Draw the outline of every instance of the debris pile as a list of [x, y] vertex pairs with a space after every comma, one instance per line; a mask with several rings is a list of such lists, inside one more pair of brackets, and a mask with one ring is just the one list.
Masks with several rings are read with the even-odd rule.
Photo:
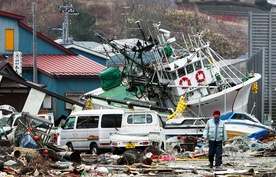
[[[276, 176], [276, 139], [275, 135], [270, 135], [265, 138], [263, 137], [258, 139], [240, 136], [230, 139], [224, 147], [224, 152], [222, 170], [218, 171], [212, 171], [208, 166], [208, 145], [204, 143], [201, 138], [186, 136], [180, 137], [180, 136], [167, 139], [167, 150], [160, 149], [156, 146], [150, 146], [144, 150], [134, 149], [128, 149], [121, 154], [112, 154], [111, 152], [99, 155], [82, 153], [75, 151], [70, 153], [67, 149], [59, 147], [55, 144], [54, 137], [51, 133], [51, 127], [52, 123], [37, 118], [27, 114], [23, 114], [14, 133], [14, 140], [0, 140], [0, 164], [1, 176], [83, 176], [128, 176], [132, 175], [143, 176], [151, 175], [152, 176], [205, 176], [233, 176], [237, 175], [248, 176]], [[37, 121], [42, 121], [44, 128], [37, 126]], [[36, 124], [34, 124], [33, 120], [36, 120]]]

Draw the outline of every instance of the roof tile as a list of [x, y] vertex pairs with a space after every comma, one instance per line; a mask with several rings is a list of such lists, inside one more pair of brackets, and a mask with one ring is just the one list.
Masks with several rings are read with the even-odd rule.
[[[38, 71], [39, 71], [51, 76], [80, 76], [93, 77], [98, 76], [100, 72], [106, 68], [106, 67], [81, 55], [37, 55], [37, 65]], [[23, 55], [22, 60], [22, 67], [24, 68], [28, 68], [33, 67], [33, 55]]]

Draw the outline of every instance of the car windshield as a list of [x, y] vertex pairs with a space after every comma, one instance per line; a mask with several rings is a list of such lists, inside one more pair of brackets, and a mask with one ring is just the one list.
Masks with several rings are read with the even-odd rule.
[[0, 119], [0, 126], [3, 127], [10, 126], [8, 122], [9, 118], [10, 117], [4, 117]]
[[76, 118], [77, 117], [69, 117], [66, 121], [64, 125], [64, 129], [73, 129], [74, 127], [75, 122]]

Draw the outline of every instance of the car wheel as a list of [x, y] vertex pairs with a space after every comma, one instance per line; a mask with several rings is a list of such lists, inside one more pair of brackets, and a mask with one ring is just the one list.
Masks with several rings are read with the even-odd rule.
[[163, 141], [160, 148], [162, 149], [160, 150], [165, 150], [165, 146]]
[[91, 144], [90, 146], [90, 150], [91, 154], [99, 154], [99, 150], [97, 144]]
[[180, 153], [181, 151], [181, 150], [180, 146], [176, 145], [173, 149], [176, 153]]

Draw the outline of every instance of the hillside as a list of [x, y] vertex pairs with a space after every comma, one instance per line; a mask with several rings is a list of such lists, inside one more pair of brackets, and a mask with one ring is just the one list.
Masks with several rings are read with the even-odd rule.
[[[144, 3], [139, 3], [140, 1], [125, 3], [121, 1], [114, 1], [114, 3], [109, 3], [106, 1], [68, 0], [65, 3], [65, 0], [54, 1], [50, 0], [33, 0], [36, 4], [36, 17], [37, 31], [47, 36], [53, 40], [61, 36], [61, 31], [52, 29], [61, 28], [64, 19], [65, 13], [60, 12], [60, 6], [65, 6], [68, 4], [72, 4], [77, 12], [86, 13], [94, 19], [95, 23], [87, 28], [91, 32], [97, 30], [101, 31], [109, 36], [113, 36], [117, 38], [132, 37], [141, 37], [140, 33], [136, 26], [135, 21], [139, 20], [144, 29], [151, 29], [153, 23], [161, 22], [163, 28], [176, 32], [182, 32], [185, 34], [189, 34], [204, 30], [208, 31], [206, 39], [210, 41], [214, 49], [226, 58], [233, 58], [238, 56], [247, 51], [247, 16], [239, 14], [237, 17], [237, 11], [245, 13], [255, 8], [252, 4], [247, 6], [236, 4], [234, 8], [232, 4], [219, 5], [220, 13], [213, 9], [218, 9], [218, 5], [205, 2], [199, 2], [176, 6], [172, 1], [163, 1], [157, 5], [154, 1], [141, 1]], [[0, 10], [18, 14], [26, 17], [24, 23], [32, 27], [32, 4], [27, 0], [16, 0], [12, 1], [0, 0]], [[84, 31], [85, 22], [81, 22], [85, 18], [71, 21], [78, 16], [69, 15], [70, 23], [77, 22], [77, 24], [71, 24], [73, 28], [78, 27], [77, 29], [69, 29], [70, 34], [75, 38], [76, 33], [80, 33]], [[86, 33], [86, 35], [80, 35], [85, 39], [76, 39], [79, 40], [92, 39], [87, 37], [93, 33]]]

